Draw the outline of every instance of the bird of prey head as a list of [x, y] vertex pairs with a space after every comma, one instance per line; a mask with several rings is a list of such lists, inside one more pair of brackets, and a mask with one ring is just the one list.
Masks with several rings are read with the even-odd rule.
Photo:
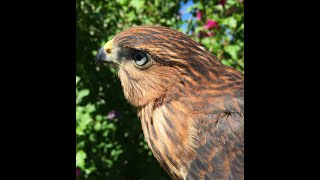
[[207, 51], [199, 44], [182, 33], [160, 26], [139, 26], [130, 28], [119, 33], [102, 47], [98, 53], [96, 60], [97, 64], [110, 63], [118, 65], [118, 73], [126, 99], [134, 106], [138, 108], [138, 115], [141, 120], [144, 134], [149, 146], [163, 168], [175, 179], [200, 179], [204, 178], [215, 179], [243, 179], [243, 77], [241, 73], [234, 69], [220, 63], [213, 54]]

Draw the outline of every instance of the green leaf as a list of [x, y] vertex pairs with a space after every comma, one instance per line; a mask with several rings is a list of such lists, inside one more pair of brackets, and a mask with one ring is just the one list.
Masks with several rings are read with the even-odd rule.
[[116, 150], [112, 150], [111, 153], [111, 155], [112, 157], [116, 155]]
[[165, 23], [167, 21], [165, 20], [167, 19], [164, 18], [160, 19], [161, 24], [162, 23]]
[[237, 60], [238, 58], [238, 52], [240, 49], [241, 48], [237, 45], [227, 45], [229, 46], [225, 47], [225, 51], [229, 54], [231, 55], [232, 59], [233, 59]]
[[128, 4], [127, 1], [128, 0], [118, 0], [116, 1], [120, 3], [119, 4], [123, 6], [124, 5]]
[[97, 50], [92, 50], [92, 55], [95, 56], [97, 55]]
[[110, 142], [108, 145], [107, 143], [105, 147], [108, 148], [112, 148], [113, 146]]
[[89, 90], [87, 89], [82, 89], [84, 90], [80, 90], [78, 93], [77, 97], [76, 98], [76, 102], [77, 104], [81, 102], [84, 97], [89, 95]]
[[136, 15], [135, 15], [134, 11], [129, 11], [131, 12], [127, 13], [128, 21], [134, 21], [132, 20], [136, 19]]
[[145, 0], [132, 0], [130, 3], [131, 6], [135, 8], [137, 12], [142, 12], [144, 8], [143, 7], [145, 3]]
[[102, 126], [101, 127], [101, 123], [100, 122], [96, 122], [94, 128], [96, 131], [100, 131]]
[[239, 28], [237, 30], [238, 32], [242, 30], [244, 30], [244, 24], [241, 24]]
[[85, 168], [85, 160], [87, 157], [86, 153], [82, 150], [81, 150], [77, 152], [76, 155], [76, 167], [79, 167], [83, 169]]
[[108, 159], [106, 161], [108, 167], [111, 168], [113, 164], [113, 161], [112, 161]]
[[221, 62], [225, 65], [230, 66], [232, 65], [231, 60], [227, 60], [223, 59]]
[[84, 110], [88, 113], [91, 113], [95, 111], [95, 106], [91, 104], [88, 104], [86, 105]]
[[85, 172], [87, 175], [91, 173], [95, 170], [97, 169], [95, 167], [91, 167], [87, 169], [85, 169]]
[[109, 131], [107, 130], [105, 130], [102, 135], [104, 137], [108, 137], [109, 133]]
[[210, 38], [205, 38], [203, 39], [202, 40], [202, 44], [206, 46], [209, 46], [210, 42]]
[[202, 3], [196, 3], [194, 6], [196, 9], [203, 10], [204, 7]]
[[96, 121], [101, 121], [103, 119], [102, 115], [98, 114], [100, 115], [96, 115], [96, 118], [95, 116]]
[[201, 30], [203, 30], [203, 27], [199, 26], [195, 28], [194, 33], [196, 34], [200, 33]]
[[182, 13], [190, 13], [195, 7], [195, 5], [193, 5], [189, 6], [186, 10], [187, 11]]
[[226, 18], [224, 19], [223, 22], [225, 24], [231, 28], [234, 28], [232, 29], [236, 28], [237, 24], [237, 20], [235, 18], [231, 16], [232, 17]]
[[160, 3], [160, 0], [155, 0], [155, 3], [154, 3], [156, 7], [158, 7]]
[[90, 134], [89, 137], [89, 141], [94, 142], [96, 141], [96, 138], [95, 134]]
[[80, 80], [80, 77], [76, 76], [76, 86]]

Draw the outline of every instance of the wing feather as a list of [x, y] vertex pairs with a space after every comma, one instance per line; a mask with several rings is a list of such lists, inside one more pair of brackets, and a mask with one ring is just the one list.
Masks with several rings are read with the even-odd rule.
[[[196, 125], [198, 131], [199, 143], [194, 160], [191, 163], [186, 180], [212, 179], [219, 180], [217, 179], [226, 180], [226, 179], [233, 180], [237, 180], [244, 179], [244, 138], [243, 133], [244, 129], [243, 112], [243, 101], [238, 100], [238, 109], [241, 111], [237, 111], [229, 112], [231, 111], [217, 113], [212, 115], [209, 115], [205, 118], [199, 119]], [[230, 108], [234, 110], [236, 108]]]

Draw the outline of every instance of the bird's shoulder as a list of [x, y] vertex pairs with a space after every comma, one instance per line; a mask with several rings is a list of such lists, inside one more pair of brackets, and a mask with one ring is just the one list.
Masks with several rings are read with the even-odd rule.
[[196, 139], [196, 150], [194, 159], [191, 162], [187, 177], [187, 179], [202, 179], [200, 178], [209, 179], [243, 179], [244, 157], [244, 100], [243, 88], [235, 89], [232, 95], [223, 95], [218, 98], [218, 100], [211, 100], [215, 103], [209, 103], [208, 106], [204, 106], [195, 122], [195, 128], [197, 131], [195, 135]]
[[243, 160], [244, 156], [243, 131], [244, 130], [243, 123], [243, 117], [238, 113], [217, 113], [219, 114], [212, 115], [206, 119], [199, 120], [196, 125], [196, 129], [198, 129], [197, 139], [197, 147], [194, 158], [191, 162], [187, 177], [187, 179], [238, 179], [243, 179], [243, 168], [244, 164]]

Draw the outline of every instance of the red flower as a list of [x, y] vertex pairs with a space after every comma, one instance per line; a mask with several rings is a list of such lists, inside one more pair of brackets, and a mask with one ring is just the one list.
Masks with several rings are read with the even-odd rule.
[[226, 0], [220, 0], [219, 3], [220, 4], [223, 6], [226, 4]]
[[197, 11], [196, 18], [197, 20], [201, 20], [202, 15], [201, 11]]
[[206, 33], [205, 37], [210, 37], [216, 35], [212, 32], [207, 32], [209, 33]]
[[207, 32], [209, 33], [202, 31], [200, 31], [199, 34], [199, 38], [208, 37], [209, 37], [216, 35], [212, 32]]
[[206, 25], [203, 27], [206, 29], [211, 29], [217, 27], [218, 27], [218, 23], [216, 21], [212, 20], [208, 20]]
[[206, 36], [206, 32], [202, 31], [200, 31], [198, 35], [199, 38], [202, 38]]

